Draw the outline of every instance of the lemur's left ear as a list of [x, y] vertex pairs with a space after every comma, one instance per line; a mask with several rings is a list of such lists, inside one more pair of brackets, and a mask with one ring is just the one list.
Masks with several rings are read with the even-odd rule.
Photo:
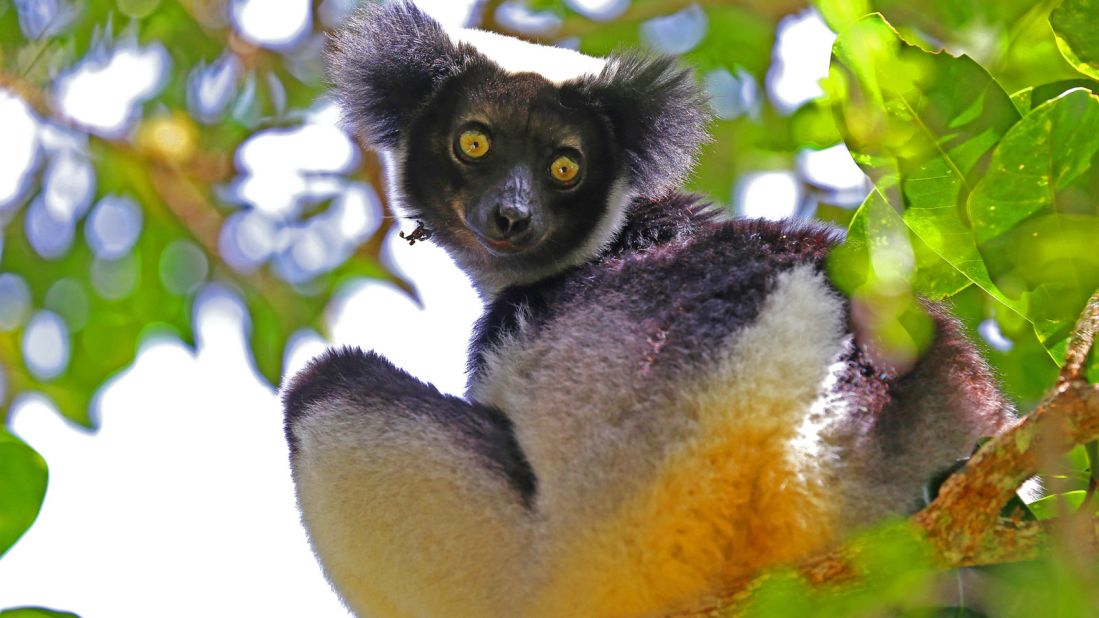
[[624, 146], [632, 187], [646, 197], [655, 198], [680, 187], [693, 166], [700, 147], [709, 140], [707, 130], [710, 114], [708, 101], [699, 88], [690, 70], [681, 67], [673, 56], [652, 57], [627, 55], [610, 57], [602, 72], [596, 76], [582, 78], [574, 84], [588, 100], [609, 118], [617, 140]]
[[476, 53], [470, 47], [457, 45], [448, 37], [441, 25], [408, 1], [400, 0], [386, 3], [369, 3], [353, 15], [342, 29], [331, 38], [327, 58], [329, 78], [343, 110], [344, 119], [357, 135], [375, 147], [389, 149], [397, 146], [400, 133], [417, 109], [426, 102], [444, 80], [460, 72]]

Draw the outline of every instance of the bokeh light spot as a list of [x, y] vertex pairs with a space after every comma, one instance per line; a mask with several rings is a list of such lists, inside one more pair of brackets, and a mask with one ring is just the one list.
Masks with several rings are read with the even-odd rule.
[[110, 54], [90, 54], [70, 72], [56, 80], [56, 98], [66, 115], [74, 121], [97, 133], [111, 137], [121, 136], [140, 112], [140, 103], [156, 94], [163, 85], [170, 62], [170, 57], [164, 47], [157, 43], [143, 48], [132, 45], [120, 45]]
[[734, 202], [738, 216], [750, 218], [762, 218], [776, 220], [797, 215], [802, 196], [802, 191], [794, 174], [787, 172], [760, 172], [743, 175], [739, 180], [734, 193]]
[[231, 14], [234, 25], [244, 38], [259, 45], [276, 48], [283, 48], [291, 46], [297, 42], [311, 25], [310, 3], [305, 0], [237, 0], [232, 3]]
[[174, 294], [185, 295], [193, 293], [204, 281], [208, 273], [208, 263], [205, 253], [193, 243], [183, 240], [177, 240], [169, 244], [162, 253], [159, 262], [159, 273], [160, 279], [165, 288]]
[[58, 314], [63, 317], [70, 330], [74, 332], [81, 330], [87, 322], [89, 310], [89, 300], [82, 284], [73, 279], [67, 278], [55, 282], [48, 290], [45, 301], [45, 308]]
[[46, 259], [54, 259], [65, 255], [71, 247], [75, 231], [75, 223], [71, 217], [62, 219], [55, 216], [45, 204], [44, 198], [40, 197], [34, 200], [28, 208], [25, 214], [25, 230], [28, 241], [34, 250], [42, 257]]
[[640, 30], [642, 38], [649, 46], [661, 52], [671, 54], [683, 54], [694, 48], [702, 41], [706, 34], [708, 22], [705, 12], [697, 5], [692, 5], [671, 15], [651, 19], [643, 23]]
[[85, 234], [88, 243], [97, 257], [106, 260], [115, 260], [130, 252], [140, 235], [142, 224], [142, 213], [140, 207], [130, 198], [119, 196], [105, 196], [93, 209], [85, 226]]
[[20, 197], [25, 191], [30, 174], [35, 166], [39, 146], [36, 128], [37, 122], [28, 105], [23, 100], [0, 88], [0, 136], [4, 136], [0, 140], [0, 210]]
[[738, 68], [736, 76], [724, 69], [716, 69], [706, 74], [704, 78], [704, 86], [709, 96], [711, 106], [716, 116], [723, 119], [732, 119], [748, 112], [754, 117], [758, 115], [759, 107], [758, 87], [755, 78], [742, 68]]
[[63, 0], [15, 0], [14, 4], [18, 13], [20, 28], [27, 39], [32, 40], [37, 40], [47, 36], [58, 34], [66, 30], [77, 12], [76, 8], [73, 3]]
[[28, 369], [38, 380], [49, 380], [55, 378], [65, 371], [70, 357], [69, 331], [63, 319], [51, 311], [44, 310], [36, 313], [31, 319], [23, 334], [22, 343], [23, 358]]
[[823, 92], [818, 82], [827, 76], [831, 56], [830, 51], [836, 36], [827, 26], [815, 10], [809, 9], [782, 19], [777, 30], [772, 64], [768, 72], [767, 81], [768, 90], [775, 105], [782, 112], [792, 111], [808, 101], [821, 96]]
[[591, 19], [598, 21], [604, 21], [613, 19], [620, 16], [629, 8], [630, 4], [629, 0], [565, 0], [573, 9]]
[[152, 118], [141, 125], [137, 137], [137, 143], [141, 149], [158, 159], [178, 165], [190, 161], [198, 150], [198, 138], [196, 124], [187, 114], [177, 112]]
[[70, 149], [60, 149], [52, 158], [44, 178], [45, 204], [54, 218], [58, 220], [74, 220], [80, 218], [85, 213], [93, 198], [95, 187], [95, 172], [90, 162]]
[[1006, 337], [1002, 332], [997, 321], [993, 319], [987, 319], [978, 324], [978, 334], [993, 348], [1002, 352], [1007, 352], [1014, 346], [1014, 342]]
[[95, 259], [91, 267], [91, 276], [93, 285], [98, 295], [107, 300], [119, 300], [129, 295], [133, 290], [138, 278], [140, 266], [140, 261], [132, 253], [116, 260]]
[[266, 261], [276, 249], [276, 242], [279, 235], [278, 225], [261, 211], [247, 210], [234, 213], [228, 217], [222, 228], [219, 238], [219, 250], [224, 261], [240, 272], [251, 272]]
[[235, 55], [228, 54], [209, 65], [201, 64], [193, 69], [188, 77], [187, 90], [187, 100], [188, 108], [197, 120], [204, 123], [215, 123], [221, 119], [234, 95], [240, 75], [240, 63]]
[[30, 290], [22, 278], [12, 273], [1, 273], [0, 278], [0, 331], [11, 331], [22, 325], [26, 320], [30, 312], [31, 306]]

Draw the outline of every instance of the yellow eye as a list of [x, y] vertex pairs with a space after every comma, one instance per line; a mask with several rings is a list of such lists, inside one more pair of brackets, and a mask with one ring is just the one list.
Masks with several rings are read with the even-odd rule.
[[491, 144], [491, 140], [485, 133], [475, 130], [466, 130], [460, 134], [458, 144], [462, 154], [471, 159], [477, 159], [482, 157], [489, 152]]
[[576, 178], [580, 170], [579, 164], [570, 157], [562, 155], [555, 159], [550, 166], [550, 172], [552, 177], [557, 181], [563, 184], [569, 184]]

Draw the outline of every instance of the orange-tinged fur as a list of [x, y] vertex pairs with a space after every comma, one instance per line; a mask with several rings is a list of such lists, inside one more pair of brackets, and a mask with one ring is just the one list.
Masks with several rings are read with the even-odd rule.
[[[826, 478], [812, 457], [795, 444], [800, 423], [812, 414], [830, 357], [837, 351], [841, 340], [836, 298], [829, 295], [818, 276], [800, 269], [783, 276], [758, 323], [738, 334], [727, 359], [710, 374], [685, 387], [683, 408], [678, 412], [696, 420], [694, 434], [665, 455], [653, 479], [606, 520], [577, 536], [556, 557], [550, 583], [543, 588], [538, 616], [646, 616], [688, 608], [727, 589], [729, 583], [758, 569], [808, 555], [830, 543], [838, 532], [838, 506], [826, 490]], [[755, 354], [756, 346], [763, 341], [800, 352], [783, 356]], [[814, 333], [803, 333], [789, 326], [811, 317], [824, 327]]]
[[617, 516], [573, 543], [567, 564], [545, 590], [545, 610], [538, 615], [635, 616], [689, 607], [727, 588], [726, 584], [761, 568], [810, 554], [833, 540], [835, 514], [819, 479], [805, 477], [788, 455], [789, 437], [771, 427], [745, 428], [715, 440], [712, 435], [697, 451], [689, 445], [669, 458], [651, 489], [623, 508]]

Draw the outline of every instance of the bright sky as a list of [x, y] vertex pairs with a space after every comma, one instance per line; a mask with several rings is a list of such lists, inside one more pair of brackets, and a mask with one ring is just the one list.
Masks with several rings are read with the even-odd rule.
[[[85, 618], [229, 616], [345, 616], [311, 556], [294, 504], [279, 404], [273, 389], [257, 378], [244, 347], [247, 315], [230, 292], [210, 286], [196, 302], [197, 354], [170, 340], [147, 341], [134, 364], [102, 390], [95, 405], [102, 429], [93, 435], [65, 422], [43, 399], [26, 397], [16, 404], [11, 428], [46, 458], [52, 475], [39, 520], [0, 562], [0, 608], [35, 604], [78, 612]], [[234, 234], [234, 264], [244, 268], [277, 254], [292, 256], [275, 266], [286, 276], [307, 276], [377, 228], [377, 205], [369, 187], [352, 188], [330, 217], [308, 227], [278, 228], [273, 221], [293, 213], [289, 194], [315, 194], [333, 190], [304, 172], [345, 170], [354, 163], [349, 141], [335, 128], [335, 110], [321, 104], [301, 130], [269, 132], [251, 139], [237, 155], [247, 173], [230, 193], [244, 205], [225, 234]], [[347, 290], [330, 308], [331, 342], [305, 331], [296, 336], [287, 356], [292, 372], [332, 342], [376, 349], [417, 376], [457, 395], [464, 390], [465, 345], [480, 306], [464, 275], [431, 243], [406, 244], [391, 236], [385, 247], [390, 264], [415, 281], [425, 305], [422, 309], [389, 285], [366, 281]], [[92, 205], [80, 147], [34, 119], [22, 102], [0, 90], [0, 204], [18, 191], [39, 147], [53, 162], [47, 173], [66, 179], [67, 201], [47, 199], [31, 205], [52, 239], [66, 239], [63, 221], [88, 211], [104, 220], [102, 235], [87, 239], [104, 252], [125, 250], [141, 225], [123, 201]], [[59, 79], [56, 92], [72, 119], [102, 134], [124, 135], [142, 99], [156, 94], [167, 57], [159, 47], [131, 48], [108, 64], [88, 65]], [[767, 87], [790, 108], [817, 94], [816, 81], [825, 74], [832, 34], [808, 11], [794, 18], [776, 47], [785, 63]], [[307, 0], [246, 0], [233, 3], [232, 18], [248, 39], [277, 48], [291, 44], [305, 27]], [[799, 198], [793, 174], [768, 171], [745, 179], [730, 195], [742, 213], [775, 217], [794, 213]], [[842, 147], [804, 155], [805, 172], [857, 187], [863, 179]], [[65, 364], [63, 347], [56, 344], [57, 316], [43, 311], [31, 354], [44, 354], [43, 372]], [[652, 45], [671, 45], [668, 30], [697, 28], [698, 13], [688, 11], [644, 30]], [[468, 2], [421, 1], [440, 20], [463, 22]], [[730, 86], [733, 109], [759, 87], [728, 74], [712, 81]], [[574, 0], [572, 5], [611, 17], [624, 9], [621, 0]], [[0, 321], [25, 318], [14, 291], [0, 305]], [[219, 105], [216, 87], [195, 90], [212, 107]], [[234, 67], [210, 65], [214, 83]], [[342, 243], [326, 259], [324, 249], [334, 237]], [[0, 279], [0, 288], [18, 291], [18, 282]]]

